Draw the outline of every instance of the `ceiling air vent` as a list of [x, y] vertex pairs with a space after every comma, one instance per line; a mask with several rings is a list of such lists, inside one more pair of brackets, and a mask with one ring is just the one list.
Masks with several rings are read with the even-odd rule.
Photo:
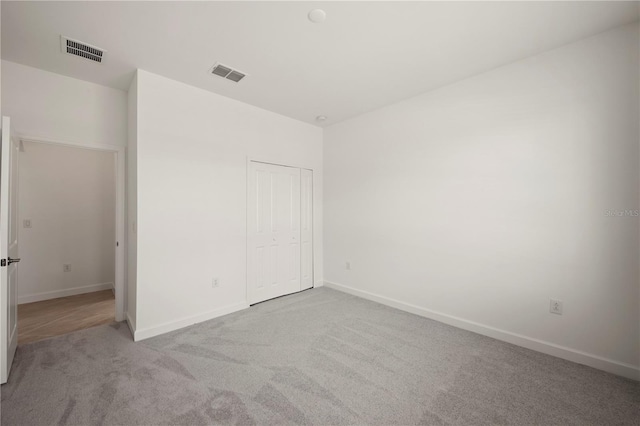
[[217, 63], [213, 67], [210, 72], [215, 75], [232, 81], [237, 83], [244, 78], [246, 74], [237, 70], [235, 70], [228, 66]]
[[77, 56], [96, 62], [101, 63], [104, 56], [105, 50], [89, 44], [68, 38], [64, 36], [61, 36], [61, 49], [63, 53]]

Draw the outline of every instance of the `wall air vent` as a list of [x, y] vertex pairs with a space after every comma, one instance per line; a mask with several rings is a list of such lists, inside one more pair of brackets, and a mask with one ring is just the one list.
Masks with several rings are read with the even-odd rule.
[[216, 63], [211, 70], [211, 74], [230, 80], [237, 83], [245, 77], [246, 73], [241, 72], [225, 65], [218, 63]]
[[105, 50], [89, 44], [68, 38], [64, 36], [61, 36], [61, 49], [63, 53], [77, 56], [96, 62], [101, 63], [104, 58]]

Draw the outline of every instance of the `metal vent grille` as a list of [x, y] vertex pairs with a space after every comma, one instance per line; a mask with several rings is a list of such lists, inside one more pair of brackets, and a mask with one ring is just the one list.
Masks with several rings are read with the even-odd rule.
[[241, 73], [237, 71], [233, 71], [227, 75], [226, 78], [235, 82], [238, 82], [245, 77], [245, 74]]
[[213, 68], [212, 73], [221, 77], [226, 77], [232, 70], [222, 65], [218, 65]]
[[218, 63], [213, 66], [211, 70], [212, 74], [229, 80], [237, 83], [244, 78], [246, 74], [237, 70], [233, 69], [230, 67]]
[[61, 48], [63, 52], [69, 54], [77, 56], [96, 62], [101, 63], [103, 60], [105, 50], [76, 40], [70, 39], [64, 36], [61, 36]]

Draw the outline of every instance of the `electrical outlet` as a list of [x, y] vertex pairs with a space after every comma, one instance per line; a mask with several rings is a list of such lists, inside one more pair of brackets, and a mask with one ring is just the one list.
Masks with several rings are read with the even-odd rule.
[[351, 270], [351, 262], [347, 261], [345, 264], [346, 271], [347, 270]]
[[563, 302], [559, 300], [554, 299], [550, 299], [550, 313], [561, 315], [562, 315], [563, 311]]
[[32, 228], [31, 220], [30, 219], [26, 219], [24, 220], [23, 221], [23, 227], [26, 228]]
[[219, 279], [217, 278], [213, 278], [212, 283], [212, 288], [216, 288], [219, 287]]
[[71, 270], [71, 264], [64, 264], [63, 267], [63, 271], [66, 272], [70, 272]]

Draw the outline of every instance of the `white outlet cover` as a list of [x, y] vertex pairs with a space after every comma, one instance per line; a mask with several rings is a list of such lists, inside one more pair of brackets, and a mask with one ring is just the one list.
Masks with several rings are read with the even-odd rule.
[[549, 307], [550, 313], [551, 313], [559, 315], [562, 315], [563, 311], [563, 302], [560, 300], [554, 299], [550, 299], [550, 309]]

